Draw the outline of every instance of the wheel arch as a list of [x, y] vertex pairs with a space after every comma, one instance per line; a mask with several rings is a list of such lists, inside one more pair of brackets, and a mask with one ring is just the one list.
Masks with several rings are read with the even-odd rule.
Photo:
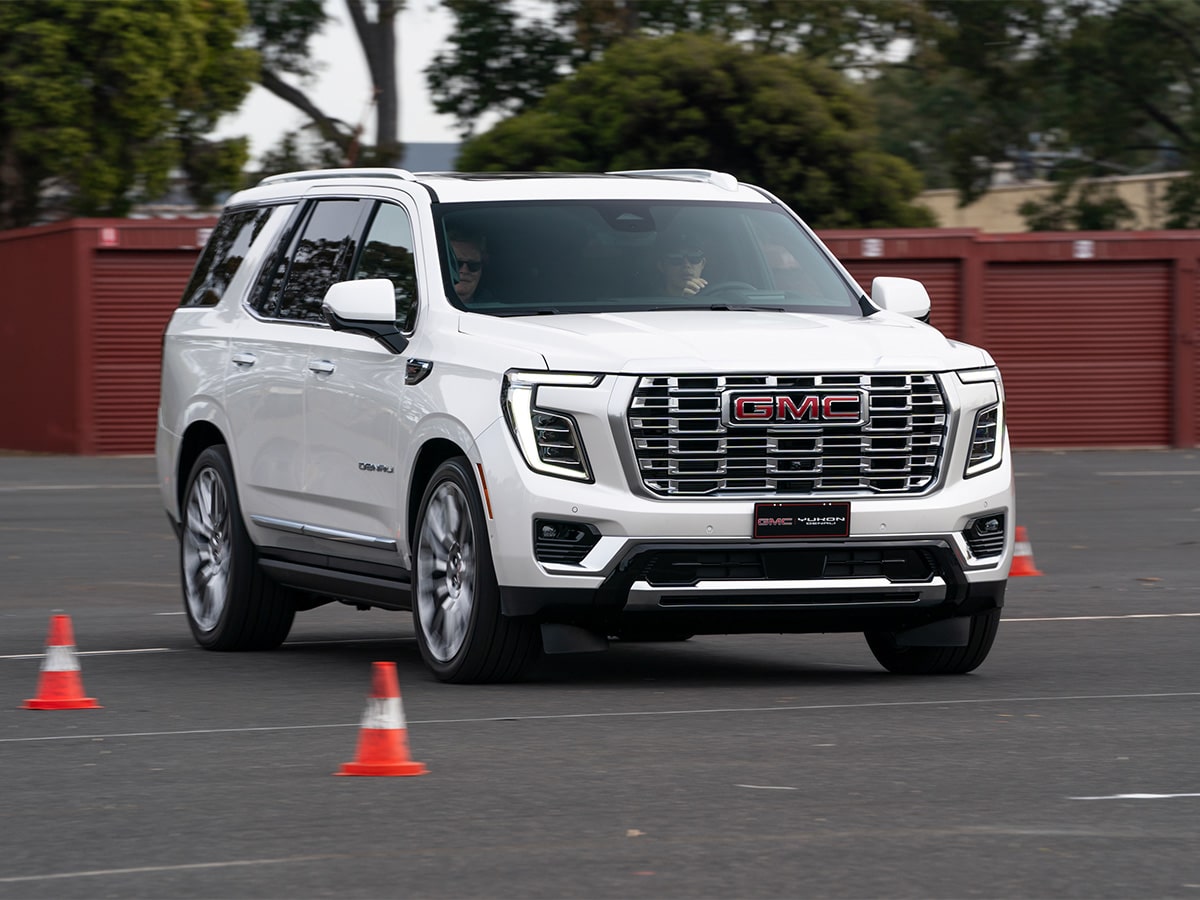
[[410, 551], [412, 551], [417, 517], [424, 492], [435, 471], [446, 460], [459, 456], [468, 457], [467, 452], [457, 443], [446, 438], [435, 438], [426, 442], [419, 451], [414, 461], [406, 501], [405, 516], [407, 540]]
[[217, 426], [205, 419], [191, 423], [186, 430], [181, 441], [176, 466], [175, 493], [176, 508], [181, 509], [187, 479], [196, 460], [206, 448], [220, 444], [228, 444], [225, 436]]

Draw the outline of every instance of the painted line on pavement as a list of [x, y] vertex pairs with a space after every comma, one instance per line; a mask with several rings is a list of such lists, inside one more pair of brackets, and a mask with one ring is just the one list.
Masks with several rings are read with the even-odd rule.
[[76, 485], [64, 484], [56, 485], [28, 485], [0, 486], [0, 493], [32, 492], [45, 491], [102, 490], [143, 490], [158, 489], [158, 484], [129, 484], [125, 485], [111, 484], [82, 484]]
[[87, 870], [36, 875], [0, 877], [0, 883], [13, 883], [60, 879], [163, 872], [244, 866], [273, 865], [311, 861], [344, 858], [342, 854], [323, 854], [291, 857], [225, 861], [217, 862], [107, 869]]
[[1093, 621], [1131, 619], [1150, 619], [1184, 617], [1200, 617], [1200, 612], [1185, 612], [1181, 613], [1137, 614], [1046, 617], [1018, 617], [1012, 618], [1002, 617], [1002, 623], [1015, 622], [1041, 622], [1064, 621]]
[[[1034, 617], [1002, 617], [1002, 623], [1022, 622], [1097, 621], [1131, 619], [1154, 619], [1184, 617], [1200, 617], [1200, 612], [1184, 612], [1178, 613], [1102, 615], [1088, 616]], [[410, 636], [379, 636], [347, 639], [316, 639], [285, 642], [284, 646], [314, 646], [351, 644], [410, 643], [416, 639]], [[185, 652], [179, 648], [166, 648], [158, 647], [137, 649], [76, 651], [77, 656], [99, 656], [125, 654], [176, 652]], [[0, 660], [20, 660], [41, 658], [44, 653], [28, 654], [0, 655]], [[152, 613], [156, 616], [178, 616], [186, 614], [182, 611]], [[846, 665], [850, 668], [860, 668], [856, 665]], [[830, 663], [835, 666], [840, 664]]]
[[[840, 704], [819, 704], [763, 707], [740, 707], [548, 714], [538, 715], [506, 715], [449, 719], [407, 719], [407, 725], [440, 725], [525, 722], [694, 715], [820, 711], [884, 708], [943, 707], [994, 704], [1096, 701], [1101, 700], [1158, 699], [1200, 697], [1200, 691], [1092, 695], [1034, 696], [910, 701], [886, 701]], [[361, 722], [244, 727], [147, 732], [78, 734], [15, 738], [0, 738], [0, 744], [42, 742], [68, 740], [95, 740], [127, 738], [308, 730], [359, 727]]]
[[[114, 655], [180, 652], [177, 648], [148, 648], [113, 650], [74, 651], [76, 656], [105, 656]], [[36, 659], [44, 657], [44, 652], [34, 654], [20, 654], [0, 656], [0, 660], [13, 660]]]
[[1131, 794], [1123, 794], [1100, 796], [1088, 796], [1070, 797], [1067, 799], [1076, 800], [1125, 800], [1129, 799], [1138, 800], [1163, 799], [1184, 798], [1193, 798], [1200, 797], [1200, 793], [1153, 794], [1145, 793], [1133, 793]]
[[1200, 470], [1156, 470], [1152, 471], [1105, 471], [1093, 473], [1098, 476], [1111, 477], [1150, 477], [1173, 476], [1193, 476], [1200, 475]]

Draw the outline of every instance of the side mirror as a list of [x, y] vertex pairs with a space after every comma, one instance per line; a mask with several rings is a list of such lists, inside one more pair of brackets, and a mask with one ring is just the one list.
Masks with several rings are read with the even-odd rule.
[[365, 279], [361, 280], [339, 282], [330, 286], [325, 295], [322, 308], [323, 315], [333, 330], [361, 334], [375, 338], [392, 352], [399, 354], [406, 348], [408, 341], [396, 326], [396, 310], [395, 288], [389, 279]]
[[901, 314], [924, 321], [928, 318], [932, 306], [927, 290], [921, 282], [909, 278], [879, 276], [872, 281], [871, 299], [873, 304], [885, 310]]

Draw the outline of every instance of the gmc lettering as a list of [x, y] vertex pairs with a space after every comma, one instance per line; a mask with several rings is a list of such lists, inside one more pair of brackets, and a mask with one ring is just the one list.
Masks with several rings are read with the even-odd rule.
[[772, 396], [738, 396], [733, 399], [733, 418], [737, 421], [781, 421], [858, 420], [861, 397], [854, 395], [808, 395], [798, 400], [788, 395]]

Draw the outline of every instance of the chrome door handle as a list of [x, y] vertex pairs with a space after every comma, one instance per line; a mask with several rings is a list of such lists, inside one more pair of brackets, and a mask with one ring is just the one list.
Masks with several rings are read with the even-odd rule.
[[309, 370], [317, 374], [327, 375], [332, 374], [335, 370], [335, 364], [327, 360], [310, 360], [308, 364]]
[[247, 352], [234, 353], [231, 360], [236, 366], [243, 367], [248, 367], [253, 366], [256, 362], [256, 358], [255, 354]]

